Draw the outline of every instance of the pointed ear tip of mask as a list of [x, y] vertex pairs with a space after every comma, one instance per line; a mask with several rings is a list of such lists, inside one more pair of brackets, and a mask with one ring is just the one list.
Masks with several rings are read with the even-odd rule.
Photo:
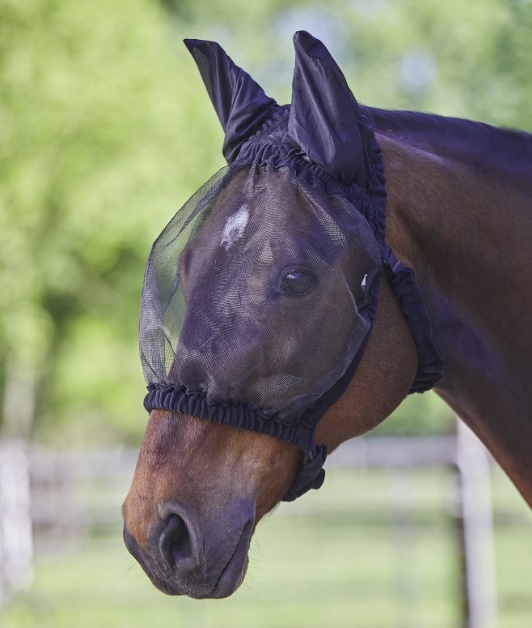
[[317, 43], [321, 45], [321, 42], [307, 31], [301, 30], [294, 33], [293, 40], [294, 46], [299, 48], [306, 49], [313, 45]]
[[191, 50], [196, 47], [196, 46], [199, 42], [199, 40], [194, 39], [190, 38], [186, 38], [182, 40], [184, 44], [189, 51], [193, 51]]
[[191, 54], [195, 48], [204, 51], [209, 48], [221, 48], [218, 43], [210, 41], [197, 39], [185, 38], [183, 42]]

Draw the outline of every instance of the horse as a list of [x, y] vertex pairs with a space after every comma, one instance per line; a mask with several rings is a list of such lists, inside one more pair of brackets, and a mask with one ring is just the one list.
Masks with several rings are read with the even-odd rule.
[[[401, 262], [413, 269], [446, 367], [434, 390], [479, 437], [528, 503], [532, 507], [532, 318], [532, 275], [526, 270], [532, 251], [532, 136], [524, 132], [496, 128], [482, 123], [415, 112], [386, 110], [360, 106], [359, 113], [372, 129], [382, 155], [386, 184], [386, 241]], [[270, 434], [238, 427], [162, 407], [152, 408], [131, 486], [123, 506], [125, 544], [155, 585], [164, 592], [199, 598], [225, 598], [241, 585], [247, 569], [250, 540], [258, 522], [286, 495], [304, 464], [304, 453], [299, 446]], [[388, 417], [410, 391], [418, 368], [419, 354], [411, 328], [395, 295], [389, 275], [383, 275], [371, 333], [357, 366], [341, 392], [315, 426], [315, 440], [332, 451], [346, 441], [369, 431]], [[323, 294], [318, 304], [325, 316], [334, 316], [335, 283], [331, 293]], [[202, 263], [208, 275], [216, 274], [216, 256], [204, 255]], [[280, 193], [269, 211], [283, 213], [286, 198]], [[282, 228], [294, 230], [300, 209], [297, 203], [289, 203], [296, 218]], [[198, 233], [215, 223], [214, 211]], [[201, 248], [203, 240], [195, 238], [189, 246]], [[228, 200], [237, 193], [234, 187], [225, 191]], [[230, 378], [243, 377], [230, 366]], [[239, 221], [230, 233], [239, 237]], [[226, 140], [227, 152], [238, 150]]]

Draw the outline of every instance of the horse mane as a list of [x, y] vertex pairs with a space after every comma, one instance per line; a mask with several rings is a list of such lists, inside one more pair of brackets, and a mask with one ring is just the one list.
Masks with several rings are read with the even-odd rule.
[[477, 168], [491, 175], [508, 179], [521, 188], [532, 190], [531, 174], [532, 170], [532, 134], [521, 131], [499, 128], [484, 123], [467, 120], [411, 111], [398, 111], [364, 107], [363, 112], [369, 119], [377, 132], [394, 140], [421, 150]]

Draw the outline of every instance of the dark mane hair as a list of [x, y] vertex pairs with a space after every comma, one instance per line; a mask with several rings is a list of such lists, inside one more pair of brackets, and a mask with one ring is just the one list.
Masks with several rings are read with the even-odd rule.
[[486, 172], [499, 176], [503, 173], [520, 187], [532, 188], [532, 134], [521, 131], [498, 128], [484, 123], [418, 112], [385, 110], [366, 107], [362, 110], [370, 120], [376, 132], [419, 149], [481, 169]]

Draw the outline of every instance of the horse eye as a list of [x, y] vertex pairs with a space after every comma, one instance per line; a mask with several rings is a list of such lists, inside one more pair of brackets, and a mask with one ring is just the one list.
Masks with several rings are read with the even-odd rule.
[[279, 291], [285, 296], [292, 298], [299, 298], [307, 295], [314, 289], [318, 282], [316, 275], [308, 270], [298, 269], [291, 269], [293, 270], [286, 271], [281, 278], [279, 286]]

